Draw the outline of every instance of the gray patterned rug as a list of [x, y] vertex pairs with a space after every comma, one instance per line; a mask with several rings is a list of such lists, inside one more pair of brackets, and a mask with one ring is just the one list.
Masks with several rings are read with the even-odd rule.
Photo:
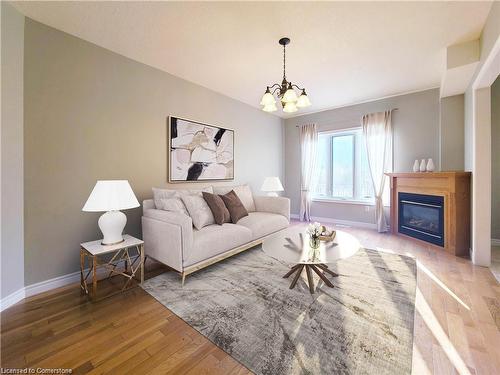
[[287, 266], [263, 253], [259, 246], [186, 277], [185, 287], [181, 287], [179, 275], [170, 271], [145, 281], [144, 289], [186, 322], [256, 374], [407, 374], [411, 372], [416, 271], [416, 264], [413, 258], [371, 250], [361, 250], [354, 256], [331, 266], [340, 276], [333, 279], [335, 289], [328, 288], [315, 276], [318, 291], [311, 296], [304, 280], [300, 280], [294, 290], [288, 289], [290, 280], [281, 278], [288, 270]]

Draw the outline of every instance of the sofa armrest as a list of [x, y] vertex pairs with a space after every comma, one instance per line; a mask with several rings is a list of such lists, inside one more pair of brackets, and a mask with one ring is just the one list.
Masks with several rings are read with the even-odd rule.
[[192, 219], [185, 214], [154, 209], [146, 209], [142, 218], [142, 227], [145, 251], [147, 255], [164, 264], [180, 272], [183, 272], [183, 254], [191, 248], [193, 243], [193, 234]]
[[147, 199], [143, 201], [143, 206], [142, 204], [143, 211], [143, 215], [145, 211], [149, 209], [155, 209], [156, 207], [153, 199]]
[[286, 217], [289, 222], [290, 220], [290, 199], [285, 197], [260, 196], [254, 196], [254, 200], [256, 208], [256, 211], [274, 213], [279, 214]]

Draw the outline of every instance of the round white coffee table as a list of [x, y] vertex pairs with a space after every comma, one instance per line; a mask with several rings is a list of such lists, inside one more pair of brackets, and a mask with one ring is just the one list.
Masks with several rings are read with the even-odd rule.
[[315, 249], [310, 246], [309, 237], [304, 226], [292, 226], [273, 235], [265, 240], [262, 245], [263, 251], [270, 256], [294, 265], [282, 278], [287, 278], [295, 273], [294, 277], [290, 285], [290, 289], [294, 288], [304, 268], [306, 270], [310, 293], [314, 295], [314, 284], [312, 275], [312, 271], [316, 273], [324, 282], [327, 286], [333, 288], [334, 286], [324, 273], [336, 277], [339, 275], [329, 269], [327, 264], [353, 256], [361, 247], [359, 242], [354, 236], [342, 231], [336, 231], [336, 235], [333, 241], [329, 242], [321, 241], [319, 247]]

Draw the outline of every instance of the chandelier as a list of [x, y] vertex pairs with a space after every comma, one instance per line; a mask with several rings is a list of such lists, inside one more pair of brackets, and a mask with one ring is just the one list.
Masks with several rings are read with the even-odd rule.
[[[275, 94], [281, 102], [284, 112], [289, 113], [297, 112], [298, 108], [303, 108], [311, 105], [311, 103], [304, 88], [301, 88], [286, 79], [286, 45], [290, 44], [290, 39], [286, 37], [279, 39], [279, 44], [283, 46], [283, 79], [281, 84], [276, 83], [270, 86], [268, 85], [260, 103], [263, 107], [263, 111], [269, 112], [273, 112], [277, 110]], [[298, 97], [295, 88], [301, 93]]]

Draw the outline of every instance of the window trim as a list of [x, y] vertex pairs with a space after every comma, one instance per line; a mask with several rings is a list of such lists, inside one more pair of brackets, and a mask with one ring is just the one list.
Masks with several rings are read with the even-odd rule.
[[312, 202], [317, 202], [333, 203], [348, 204], [363, 205], [367, 206], [375, 206], [375, 204], [374, 200], [351, 199], [345, 199], [333, 197], [325, 197], [317, 196], [312, 198]]

